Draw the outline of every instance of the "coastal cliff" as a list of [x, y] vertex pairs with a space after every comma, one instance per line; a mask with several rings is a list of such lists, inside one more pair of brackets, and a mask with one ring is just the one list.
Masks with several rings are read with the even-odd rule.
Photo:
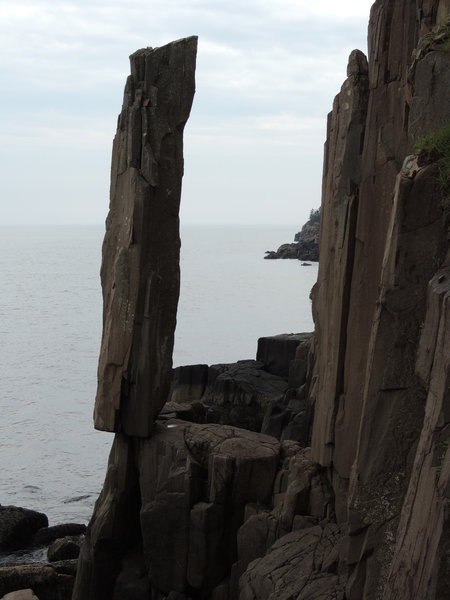
[[[98, 500], [79, 559], [73, 600], [191, 600], [306, 600], [328, 598], [338, 600], [439, 600], [450, 595], [449, 529], [450, 477], [450, 257], [449, 253], [450, 177], [445, 148], [449, 144], [450, 4], [447, 0], [376, 0], [370, 14], [368, 59], [358, 50], [350, 54], [347, 77], [329, 115], [324, 157], [318, 281], [313, 290], [314, 336], [284, 336], [259, 343], [257, 361], [245, 364], [184, 367], [170, 375], [170, 366], [178, 287], [178, 206], [182, 172], [181, 135], [192, 101], [196, 43], [192, 37], [156, 51], [148, 50], [134, 54], [113, 156], [111, 206], [103, 254], [104, 327], [95, 418], [96, 427], [116, 432], [103, 490]], [[160, 96], [159, 82], [173, 80], [176, 92]], [[174, 185], [153, 169], [173, 168]]]
[[321, 208], [316, 210], [312, 209], [309, 220], [305, 223], [300, 231], [295, 234], [294, 242], [282, 244], [276, 251], [266, 251], [264, 259], [296, 259], [304, 261], [319, 261], [319, 246], [320, 218]]

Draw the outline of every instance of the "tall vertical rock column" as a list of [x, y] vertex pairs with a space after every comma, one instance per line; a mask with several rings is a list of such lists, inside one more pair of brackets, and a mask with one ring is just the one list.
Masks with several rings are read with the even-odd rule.
[[[189, 116], [195, 90], [195, 74], [197, 37], [188, 37], [156, 49], [148, 48], [137, 51], [130, 57], [131, 73], [127, 80], [112, 153], [110, 208], [106, 224], [101, 273], [103, 293], [103, 331], [98, 370], [98, 385], [94, 416], [95, 428], [116, 433], [110, 456], [104, 486], [96, 505], [81, 552], [73, 596], [74, 600], [108, 600], [125, 597], [121, 590], [120, 573], [137, 572], [137, 586], [149, 587], [142, 555], [143, 526], [140, 519], [143, 498], [157, 487], [154, 479], [142, 481], [142, 448], [159, 446], [153, 435], [155, 419], [166, 400], [170, 385], [173, 347], [179, 289], [179, 209], [183, 171], [183, 129]], [[152, 450], [145, 463], [147, 469], [158, 462], [156, 450]]]
[[322, 190], [322, 208], [320, 238], [320, 245], [323, 256], [319, 264], [318, 280], [313, 292], [313, 305], [315, 316], [316, 367], [321, 369], [314, 394], [316, 400], [312, 447], [317, 461], [327, 466], [333, 461], [336, 416], [343, 391], [343, 377], [348, 319], [348, 305], [352, 275], [355, 245], [355, 236], [361, 179], [361, 163], [369, 93], [367, 60], [362, 52], [356, 50], [350, 55], [347, 73], [348, 77], [334, 101], [333, 110], [328, 116], [327, 140], [325, 145]]
[[[336, 127], [329, 128], [324, 170], [323, 225], [330, 234], [321, 236], [321, 261], [318, 282], [313, 299], [313, 310], [316, 322], [315, 415], [312, 438], [313, 458], [329, 469], [336, 500], [335, 506], [338, 522], [348, 521], [348, 546], [346, 562], [350, 570], [346, 593], [350, 600], [386, 598], [387, 585], [395, 589], [391, 597], [410, 598], [406, 582], [421, 561], [421, 575], [413, 575], [423, 591], [436, 575], [432, 560], [411, 550], [421, 534], [426, 536], [437, 558], [443, 546], [444, 483], [425, 494], [426, 482], [432, 480], [432, 471], [419, 475], [427, 449], [434, 445], [438, 455], [439, 441], [425, 426], [415, 467], [416, 483], [411, 483], [404, 509], [409, 515], [418, 510], [415, 493], [430, 506], [439, 497], [439, 508], [429, 510], [441, 533], [432, 534], [424, 520], [414, 529], [407, 517], [399, 521], [424, 418], [445, 421], [442, 409], [432, 403], [431, 383], [415, 363], [427, 302], [427, 284], [443, 261], [448, 244], [445, 196], [436, 187], [436, 166], [418, 164], [411, 158], [405, 160], [418, 136], [437, 130], [450, 118], [448, 98], [448, 53], [437, 45], [429, 55], [416, 43], [437, 23], [449, 17], [449, 0], [377, 0], [372, 8], [369, 29], [368, 93], [367, 116], [361, 123], [365, 138], [361, 149], [351, 149], [351, 128], [343, 141], [335, 133]], [[339, 213], [353, 184], [358, 200], [350, 229], [344, 212]], [[339, 95], [329, 122], [346, 124], [343, 100]], [[335, 150], [334, 165], [326, 161], [332, 147], [340, 148], [352, 168], [346, 173], [345, 162]], [[394, 551], [400, 556], [394, 563], [401, 571], [389, 573]], [[415, 69], [409, 69], [414, 56]], [[398, 523], [399, 539], [395, 548]]]
[[123, 103], [113, 147], [111, 175], [110, 208], [106, 224], [101, 273], [103, 296], [103, 332], [98, 370], [98, 386], [94, 416], [95, 427], [101, 430], [121, 432], [134, 436], [146, 437], [151, 433], [154, 420], [165, 401], [169, 390], [177, 304], [179, 295], [179, 209], [183, 168], [183, 129], [189, 115], [195, 89], [195, 66], [197, 37], [189, 37], [159, 48], [139, 50], [130, 56], [131, 72], [126, 84]]

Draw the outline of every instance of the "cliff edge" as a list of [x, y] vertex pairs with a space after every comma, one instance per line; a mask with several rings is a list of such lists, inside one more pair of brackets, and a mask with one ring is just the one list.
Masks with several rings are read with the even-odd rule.
[[[356, 49], [349, 57], [347, 76], [329, 114], [324, 156], [318, 281], [312, 292], [315, 333], [293, 349], [287, 338], [265, 342], [252, 369], [253, 388], [246, 380], [250, 366], [191, 366], [169, 375], [177, 292], [177, 202], [172, 203], [166, 182], [157, 153], [164, 147], [166, 168], [181, 164], [178, 146], [173, 145], [189, 111], [187, 104], [164, 135], [159, 134], [179, 107], [178, 98], [192, 99], [192, 93], [164, 94], [170, 79], [193, 71], [195, 42], [191, 38], [171, 50], [138, 52], [127, 87], [112, 168], [113, 198], [103, 254], [104, 324], [95, 425], [116, 432], [105, 481], [81, 551], [73, 600], [319, 600], [440, 600], [450, 596], [450, 252], [450, 2], [446, 0], [377, 0], [370, 11], [368, 57]], [[151, 229], [147, 232], [132, 225], [142, 213]], [[148, 126], [153, 106], [164, 109]], [[172, 401], [159, 417], [170, 390]], [[154, 136], [158, 142], [148, 148], [146, 138]], [[301, 427], [291, 427], [289, 421], [300, 418]], [[270, 380], [271, 394], [263, 393]], [[279, 371], [281, 353], [287, 354]], [[192, 77], [186, 87], [193, 93]]]

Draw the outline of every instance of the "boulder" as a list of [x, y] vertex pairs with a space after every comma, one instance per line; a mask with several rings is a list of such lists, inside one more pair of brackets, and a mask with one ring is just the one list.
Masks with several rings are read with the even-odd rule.
[[1, 600], [40, 600], [34, 594], [32, 590], [30, 589], [22, 589], [24, 590], [20, 590], [13, 592], [9, 593], [4, 596], [3, 596]]
[[69, 536], [55, 540], [48, 549], [47, 555], [49, 562], [61, 561], [78, 558], [81, 544], [83, 540], [83, 536]]
[[0, 506], [0, 552], [28, 547], [33, 535], [41, 528], [48, 526], [48, 519], [45, 514], [35, 511], [19, 507], [11, 506]]
[[41, 528], [33, 535], [30, 541], [30, 546], [42, 546], [50, 544], [56, 540], [68, 536], [75, 536], [84, 534], [86, 531], [86, 524], [68, 523], [63, 524]]
[[70, 575], [57, 573], [55, 569], [48, 565], [38, 564], [30, 564], [26, 565], [6, 566], [0, 567], [0, 597], [6, 594], [19, 590], [28, 589], [32, 589], [41, 600], [71, 600], [74, 578]]

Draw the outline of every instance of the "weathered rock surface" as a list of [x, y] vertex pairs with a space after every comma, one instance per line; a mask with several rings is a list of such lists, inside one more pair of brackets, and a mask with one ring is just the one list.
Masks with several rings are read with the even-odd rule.
[[212, 365], [209, 370], [209, 377], [208, 386], [204, 398], [204, 402], [208, 409], [207, 419], [211, 422], [238, 426], [254, 431], [260, 431], [265, 414], [268, 408], [278, 401], [282, 399], [288, 387], [287, 380], [267, 372], [264, 368], [264, 364], [258, 361], [249, 360], [225, 365]]
[[[449, 2], [387, 2], [378, 0], [371, 9], [368, 70], [360, 53], [351, 55], [348, 77], [330, 115], [325, 152], [319, 276], [313, 295], [313, 311], [316, 327], [314, 345], [316, 360], [310, 399], [315, 411], [312, 439], [312, 457], [328, 469], [335, 496], [335, 510], [339, 523], [347, 523], [348, 540], [346, 597], [351, 600], [383, 598], [441, 598], [436, 590], [447, 589], [449, 579], [445, 553], [446, 520], [436, 506], [433, 523], [427, 507], [435, 497], [438, 507], [446, 503], [443, 494], [430, 484], [424, 499], [424, 478], [431, 477], [423, 449], [416, 452], [419, 436], [427, 444], [437, 444], [429, 439], [429, 411], [439, 411], [437, 397], [415, 361], [426, 313], [428, 283], [443, 262], [448, 250], [448, 191], [438, 186], [436, 164], [423, 165], [414, 157], [406, 158], [415, 138], [432, 132], [450, 119], [448, 80], [450, 54], [433, 46], [429, 51], [414, 52], [414, 68], [408, 70], [414, 45], [436, 22], [437, 14], [449, 14]], [[441, 368], [440, 379], [442, 386], [447, 376]], [[446, 426], [443, 414], [438, 428]], [[434, 407], [426, 409], [427, 397]]]
[[312, 333], [300, 333], [265, 337], [258, 339], [257, 360], [244, 360], [229, 364], [184, 366], [174, 369], [170, 396], [160, 415], [161, 419], [177, 418], [198, 423], [216, 423], [235, 426], [272, 435], [280, 439], [292, 439], [308, 444], [313, 414], [306, 400], [307, 375], [311, 372], [309, 355]]
[[74, 523], [64, 523], [57, 525], [41, 528], [31, 538], [29, 546], [31, 547], [36, 546], [44, 546], [50, 544], [56, 540], [68, 536], [78, 536], [84, 534], [86, 530], [86, 525]]
[[83, 536], [67, 536], [65, 537], [54, 541], [48, 549], [47, 555], [49, 562], [54, 562], [74, 559], [78, 558], [81, 544], [83, 540]]
[[183, 170], [183, 130], [191, 109], [195, 86], [194, 80], [197, 38], [191, 36], [160, 48], [139, 50], [130, 57], [131, 72], [125, 88], [123, 105], [113, 146], [110, 209], [106, 224], [101, 273], [103, 294], [103, 332], [98, 371], [98, 385], [94, 416], [95, 428], [145, 437], [151, 433], [154, 420], [166, 400], [170, 385], [173, 343], [179, 290], [179, 208]]
[[0, 566], [0, 597], [7, 594], [28, 589], [32, 589], [40, 600], [70, 600], [72, 593], [74, 579], [73, 575], [61, 573], [52, 565], [36, 564], [9, 566]]
[[[329, 464], [334, 446], [334, 432], [336, 413], [336, 406], [343, 391], [343, 363], [345, 355], [348, 316], [348, 306], [355, 246], [355, 233], [361, 174], [362, 141], [364, 137], [369, 85], [367, 60], [361, 52], [355, 50], [350, 57], [347, 71], [348, 77], [334, 101], [333, 110], [329, 115], [323, 169], [321, 235], [322, 259], [319, 263], [318, 279], [313, 291], [313, 314], [315, 319], [316, 369], [322, 370], [317, 378], [314, 427], [312, 445], [317, 460], [323, 464]], [[328, 365], [323, 371], [321, 365]]]
[[[155, 425], [115, 435], [104, 486], [82, 547], [73, 600], [191, 600], [305, 600], [330, 598], [348, 600], [440, 600], [450, 595], [449, 533], [450, 479], [449, 429], [450, 341], [450, 200], [448, 187], [437, 178], [439, 156], [412, 156], [414, 138], [431, 132], [450, 120], [448, 25], [433, 26], [450, 16], [449, 0], [377, 0], [372, 8], [369, 29], [369, 61], [357, 50], [350, 55], [347, 78], [329, 116], [324, 165], [319, 276], [312, 296], [316, 330], [312, 340], [300, 340], [294, 349], [286, 337], [262, 341], [257, 360], [227, 365], [196, 365], [175, 370], [170, 401]], [[152, 420], [159, 410], [142, 409], [143, 421]], [[259, 429], [253, 433], [228, 423]]]
[[8, 550], [14, 550], [27, 547], [29, 544], [33, 535], [41, 528], [48, 526], [48, 519], [45, 514], [35, 511], [19, 507], [11, 506], [0, 506], [0, 552], [4, 552]]
[[184, 593], [191, 588], [204, 596], [222, 581], [235, 559], [237, 530], [243, 522], [245, 506], [249, 503], [270, 504], [273, 484], [279, 459], [279, 442], [271, 437], [239, 429], [217, 425], [199, 425], [175, 421], [158, 426], [152, 437], [141, 441], [121, 435], [117, 436], [111, 453], [106, 480], [87, 533], [87, 540], [82, 549], [74, 598], [95, 599], [114, 597], [116, 582], [123, 582], [122, 570], [128, 568], [129, 556], [134, 556], [133, 564], [139, 564], [138, 555], [142, 566], [138, 579], [147, 581], [152, 590], [168, 593], [172, 591]]
[[[252, 360], [243, 360], [236, 363], [210, 365], [196, 365], [179, 367], [174, 370], [174, 380], [172, 384], [170, 399], [164, 407], [160, 415], [162, 419], [175, 418], [202, 423], [217, 423], [245, 428], [254, 431], [260, 431], [265, 414], [270, 407], [282, 399], [288, 387], [288, 379], [266, 372], [263, 362]], [[202, 379], [195, 379], [199, 374]]]

